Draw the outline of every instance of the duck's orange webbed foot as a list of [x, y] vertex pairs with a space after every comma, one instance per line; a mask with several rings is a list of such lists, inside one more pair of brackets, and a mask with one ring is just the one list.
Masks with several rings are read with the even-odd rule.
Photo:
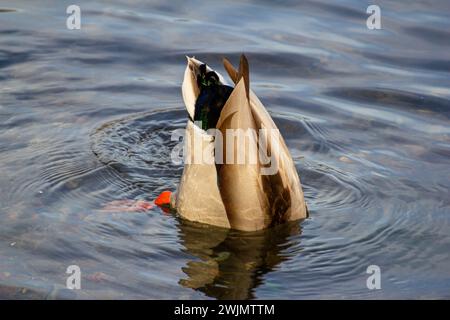
[[164, 191], [155, 199], [154, 203], [164, 211], [162, 212], [169, 213], [170, 213], [171, 209], [170, 207], [171, 191]]

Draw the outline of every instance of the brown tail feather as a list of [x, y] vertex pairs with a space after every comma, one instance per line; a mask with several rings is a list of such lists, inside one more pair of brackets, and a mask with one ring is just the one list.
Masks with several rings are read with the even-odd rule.
[[224, 67], [227, 72], [234, 83], [237, 84], [241, 78], [244, 78], [244, 80], [246, 91], [246, 95], [249, 100], [250, 83], [249, 85], [249, 64], [247, 59], [245, 55], [243, 53], [240, 58], [239, 71], [235, 69], [228, 59], [224, 58], [223, 57], [223, 61]]
[[239, 70], [239, 74], [240, 78], [244, 78], [244, 80], [246, 92], [247, 99], [249, 99], [249, 92], [250, 88], [249, 81], [249, 66], [248, 61], [245, 55], [243, 53], [240, 58]]
[[223, 61], [224, 67], [234, 84], [237, 84], [239, 80], [239, 76], [238, 72], [229, 61], [228, 59], [224, 58], [223, 57]]

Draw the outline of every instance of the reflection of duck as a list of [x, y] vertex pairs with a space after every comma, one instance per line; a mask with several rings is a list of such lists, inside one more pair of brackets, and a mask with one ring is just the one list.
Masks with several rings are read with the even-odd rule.
[[[222, 227], [248, 231], [260, 230], [283, 222], [301, 219], [307, 217], [307, 210], [299, 178], [292, 159], [282, 137], [278, 135], [277, 144], [267, 139], [267, 156], [271, 158], [270, 166], [275, 163], [278, 170], [274, 174], [262, 175], [260, 171], [268, 166], [261, 164], [261, 150], [252, 149], [260, 161], [252, 164], [246, 159], [244, 164], [230, 163], [214, 164], [214, 137], [195, 124], [192, 120], [207, 120], [207, 124], [201, 126], [205, 129], [216, 127], [223, 133], [223, 154], [227, 156], [227, 151], [234, 151], [235, 155], [239, 146], [235, 143], [227, 150], [227, 139], [225, 131], [229, 129], [253, 130], [259, 135], [259, 129], [278, 130], [275, 124], [261, 102], [249, 88], [249, 71], [247, 59], [242, 55], [238, 72], [225, 58], [224, 63], [226, 69], [236, 86], [233, 88], [226, 86], [223, 77], [195, 58], [188, 58], [182, 89], [183, 97], [190, 119], [186, 128], [185, 158], [191, 163], [186, 163], [177, 193], [170, 196], [170, 204], [183, 217], [189, 220], [210, 224]], [[198, 155], [205, 157], [198, 161]], [[252, 150], [245, 146], [247, 152]], [[195, 143], [196, 139], [201, 143]]]
[[285, 255], [281, 255], [279, 251], [288, 249], [293, 242], [287, 242], [288, 238], [301, 233], [300, 225], [296, 222], [290, 222], [268, 229], [249, 233], [204, 225], [185, 220], [180, 222], [180, 235], [181, 241], [188, 253], [195, 256], [200, 260], [188, 262], [183, 270], [188, 277], [178, 282], [182, 285], [202, 292], [208, 296], [220, 299], [249, 299], [254, 298], [253, 292], [263, 281], [262, 277], [282, 262], [290, 258]]

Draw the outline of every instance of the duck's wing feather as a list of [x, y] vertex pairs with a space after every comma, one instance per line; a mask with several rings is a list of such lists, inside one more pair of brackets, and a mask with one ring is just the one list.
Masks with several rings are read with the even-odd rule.
[[[265, 213], [261, 214], [264, 218], [266, 226], [290, 220], [295, 220], [307, 217], [307, 210], [299, 177], [292, 158], [281, 134], [278, 134], [278, 146], [272, 146], [270, 138], [268, 141], [268, 155], [277, 152], [279, 156], [273, 157], [277, 162], [278, 170], [275, 174], [263, 175], [259, 174], [258, 179], [254, 178], [259, 184], [253, 184], [253, 188], [260, 188], [259, 193], [263, 194], [259, 198], [264, 200], [259, 205]], [[241, 65], [238, 72], [227, 59], [223, 59], [225, 68], [233, 82], [237, 83], [235, 90], [237, 90], [242, 78], [245, 89], [240, 94], [240, 102], [235, 98], [235, 103], [230, 103], [229, 111], [226, 106], [222, 112], [224, 117], [228, 117], [230, 113], [234, 114], [236, 123], [243, 122], [238, 118], [245, 118], [247, 114], [250, 114], [249, 121], [256, 130], [263, 129], [279, 131], [277, 127], [266, 109], [253, 91], [249, 89], [248, 70], [248, 63], [245, 57], [241, 58]], [[231, 181], [229, 188], [236, 188]], [[222, 194], [226, 187], [222, 186], [220, 189]], [[223, 120], [219, 119], [220, 124], [223, 126]], [[227, 210], [228, 216], [230, 220], [230, 214]], [[238, 180], [240, 184], [242, 179]]]
[[[269, 205], [263, 188], [258, 158], [250, 158], [257, 156], [257, 138], [254, 134], [256, 127], [246, 95], [245, 82], [242, 78], [237, 84], [226, 103], [219, 118], [218, 127], [222, 134], [223, 140], [223, 164], [217, 166], [218, 182], [221, 195], [231, 227], [238, 230], [253, 231], [265, 228], [270, 224]], [[241, 135], [238, 139], [236, 135], [228, 135], [231, 133]], [[241, 139], [248, 139], [245, 145]], [[216, 152], [220, 146], [216, 145]]]
[[185, 163], [182, 176], [176, 194], [173, 194], [172, 205], [182, 217], [189, 220], [213, 225], [226, 228], [230, 228], [230, 226], [218, 187], [216, 168], [214, 162], [212, 150], [214, 144], [210, 136], [192, 122], [188, 121], [185, 133], [185, 144], [184, 149], [185, 155]]

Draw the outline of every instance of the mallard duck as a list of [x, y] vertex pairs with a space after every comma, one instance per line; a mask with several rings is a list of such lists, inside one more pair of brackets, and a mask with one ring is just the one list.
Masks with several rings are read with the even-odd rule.
[[[185, 139], [185, 165], [177, 192], [164, 196], [181, 217], [190, 220], [226, 228], [231, 228], [244, 231], [254, 231], [270, 227], [283, 222], [306, 218], [308, 214], [300, 181], [291, 156], [280, 134], [277, 148], [268, 141], [268, 154], [275, 155], [271, 160], [276, 162], [278, 170], [273, 174], [261, 174], [261, 169], [265, 166], [260, 163], [216, 163], [214, 156], [214, 136], [210, 134], [208, 129], [215, 128], [223, 133], [225, 155], [227, 147], [236, 149], [236, 144], [227, 146], [226, 130], [231, 129], [253, 130], [266, 129], [278, 130], [270, 115], [250, 87], [248, 61], [242, 54], [238, 71], [224, 58], [224, 66], [235, 86], [228, 86], [222, 75], [197, 59], [188, 57], [182, 87], [182, 95], [188, 114]], [[197, 125], [196, 120], [206, 120], [207, 124]], [[199, 154], [204, 155], [200, 162], [195, 160]], [[200, 143], [193, 143], [195, 137]]]

